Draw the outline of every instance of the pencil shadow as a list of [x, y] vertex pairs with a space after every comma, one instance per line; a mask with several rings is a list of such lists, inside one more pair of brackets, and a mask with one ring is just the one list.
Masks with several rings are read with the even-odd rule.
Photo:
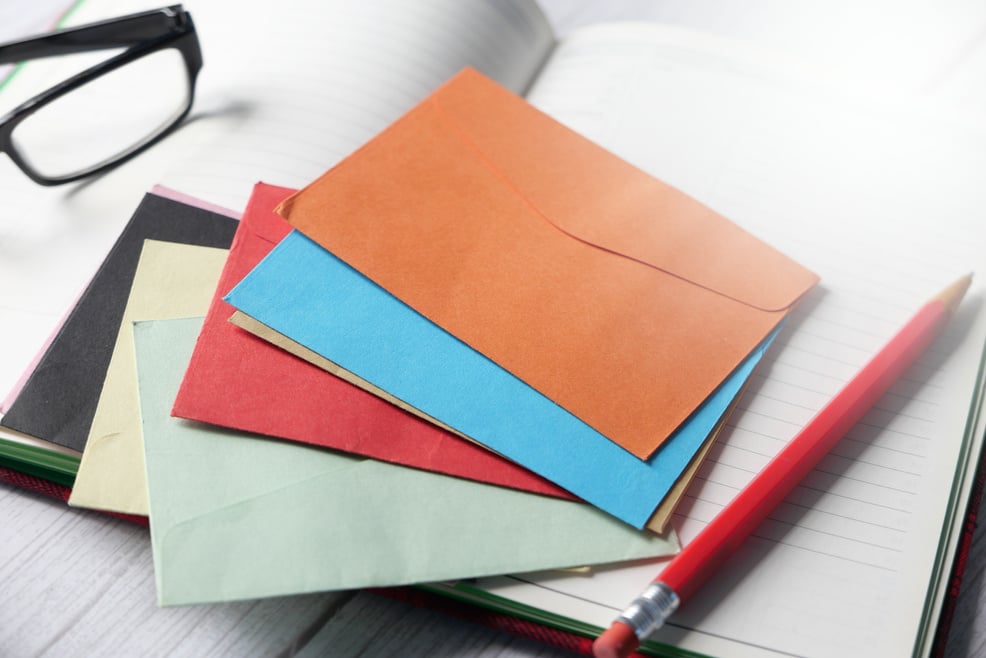
[[[965, 300], [945, 330], [904, 373], [864, 416], [836, 445], [822, 460], [808, 479], [797, 488], [803, 490], [795, 502], [790, 495], [782, 504], [794, 506], [800, 511], [786, 517], [792, 528], [814, 509], [819, 500], [829, 494], [839, 478], [847, 477], [847, 473], [870, 453], [888, 448], [876, 444], [890, 419], [907, 414], [909, 405], [923, 398], [933, 398], [932, 394], [922, 396], [937, 386], [929, 380], [942, 368], [971, 330], [984, 300], [978, 295]], [[880, 464], [879, 458], [867, 462]]]
[[[911, 406], [915, 401], [934, 397], [937, 384], [929, 381], [944, 365], [971, 330], [984, 300], [977, 295], [966, 299], [943, 333], [815, 468], [752, 534], [750, 540], [731, 558], [729, 567], [716, 573], [717, 591], [727, 591], [756, 576], [756, 567], [776, 553], [797, 547], [817, 553], [820, 543], [836, 555], [840, 550], [851, 556], [863, 546], [863, 554], [878, 560], [882, 549], [888, 556], [894, 552], [893, 546], [867, 545], [867, 540], [847, 529], [843, 537], [829, 530], [832, 525], [844, 528], [863, 523], [866, 518], [890, 528], [906, 524], [906, 504], [902, 503], [898, 511], [892, 503], [882, 510], [877, 503], [854, 499], [847, 491], [879, 487], [868, 482], [865, 471], [885, 468], [887, 450], [907, 452], [907, 447], [888, 443], [885, 427], [891, 418], [904, 415], [912, 422], [917, 417]], [[698, 624], [716, 608], [716, 600], [699, 596], [674, 618], [685, 628]], [[913, 473], [894, 473], [894, 482], [915, 483], [920, 476], [916, 466]], [[891, 494], [902, 500], [914, 495], [903, 490]], [[693, 501], [684, 501], [679, 511], [686, 514]], [[898, 432], [902, 443], [910, 438], [904, 432]], [[805, 300], [809, 305], [820, 298], [815, 296]]]
[[[880, 452], [888, 450], [886, 437], [882, 429], [890, 417], [910, 413], [908, 406], [914, 400], [931, 395], [936, 385], [929, 380], [955, 352], [956, 348], [970, 333], [984, 300], [978, 295], [966, 298], [944, 332], [876, 405], [837, 445], [753, 533], [750, 538], [731, 556], [728, 566], [715, 574], [717, 592], [727, 592], [759, 577], [758, 569], [767, 559], [776, 558], [778, 564], [785, 564], [785, 555], [773, 555], [796, 546], [816, 553], [821, 539], [829, 547], [844, 542], [847, 551], [853, 550], [851, 543], [859, 539], [834, 537], [825, 529], [826, 517], [838, 516], [847, 505], [866, 505], [865, 501], [851, 501], [841, 490], [848, 482], [852, 486], [867, 486], [856, 472], [857, 467], [880, 469]], [[720, 605], [717, 596], [699, 596], [693, 598], [674, 615], [655, 639], [674, 643], [677, 636], [701, 624]], [[790, 316], [778, 339], [782, 344], [786, 335], [795, 335], [804, 321], [809, 318], [827, 292], [818, 286], [800, 302], [798, 310]], [[761, 377], [756, 378], [744, 393], [746, 397], [756, 396], [770, 373], [771, 360], [767, 358], [760, 368]], [[677, 514], [688, 515], [702, 503], [687, 496], [678, 507]], [[712, 457], [728, 440], [728, 427], [709, 453]], [[880, 518], [882, 511], [869, 514], [890, 525], [896, 520]], [[838, 518], [838, 523], [851, 525], [854, 520]], [[982, 581], [984, 574], [980, 571], [975, 577]]]

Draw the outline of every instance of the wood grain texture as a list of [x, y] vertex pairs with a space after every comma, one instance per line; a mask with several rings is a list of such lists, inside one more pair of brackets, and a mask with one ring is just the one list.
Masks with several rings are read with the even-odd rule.
[[[157, 607], [148, 530], [95, 513], [76, 509], [0, 484], [0, 658], [83, 656], [349, 656], [563, 658], [572, 654], [365, 592], [310, 595], [222, 605], [162, 609]], [[701, 0], [615, 0], [604, 3], [587, 0], [544, 0], [543, 5], [561, 35], [580, 25], [603, 20], [636, 18], [669, 22], [747, 40], [768, 46], [806, 50], [823, 48], [833, 41], [825, 30], [838, 32], [840, 44], [867, 47], [871, 36], [890, 23], [918, 31], [927, 23], [929, 31], [941, 21], [922, 20], [932, 5], [924, 2], [924, 12], [892, 2], [845, 3]], [[945, 653], [946, 658], [970, 658], [986, 654], [986, 527], [976, 530]], [[986, 63], [986, 57], [976, 57], [986, 42], [983, 3], [951, 1], [934, 5], [934, 15], [964, 26], [964, 35], [980, 35], [977, 42], [964, 37], [934, 42], [940, 48], [929, 56], [928, 63], [947, 62], [960, 67], [968, 63]], [[986, 70], [978, 70], [963, 77], [986, 81]], [[920, 42], [920, 31], [907, 36]]]
[[199, 656], [292, 655], [353, 595], [349, 593], [300, 596], [220, 605], [162, 609], [157, 606], [148, 530], [117, 519], [76, 509], [4, 486], [0, 494], [0, 656], [79, 656], [122, 655]]
[[[574, 654], [367, 592], [350, 592], [309, 595], [220, 605], [159, 609], [156, 604], [148, 529], [95, 513], [76, 509], [0, 484], [0, 656], [16, 658], [34, 656], [218, 656], [365, 656], [531, 658], [566, 658]], [[986, 527], [978, 526], [945, 654], [946, 658], [965, 658], [986, 655], [986, 600]]]
[[562, 658], [571, 654], [374, 594], [349, 592], [289, 597], [221, 605], [162, 608], [157, 607], [148, 530], [117, 519], [77, 509], [4, 485], [0, 486], [0, 656], [218, 656], [474, 656]]

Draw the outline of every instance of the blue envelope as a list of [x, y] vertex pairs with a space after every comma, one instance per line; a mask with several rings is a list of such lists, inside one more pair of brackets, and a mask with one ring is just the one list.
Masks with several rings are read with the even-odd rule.
[[248, 316], [342, 368], [428, 416], [537, 473], [634, 527], [642, 528], [709, 435], [715, 430], [775, 335], [771, 334], [650, 459], [644, 461], [628, 452], [490, 360], [438, 327], [301, 233], [293, 231], [226, 297], [226, 301]]

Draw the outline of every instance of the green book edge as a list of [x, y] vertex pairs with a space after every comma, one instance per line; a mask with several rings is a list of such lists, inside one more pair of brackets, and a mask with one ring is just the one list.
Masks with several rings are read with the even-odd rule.
[[[466, 582], [458, 582], [453, 584], [438, 583], [417, 585], [420, 589], [507, 615], [592, 639], [597, 637], [605, 630], [599, 627], [500, 597], [479, 588], [472, 587]], [[707, 656], [669, 645], [644, 640], [636, 652], [646, 655], [665, 657], [696, 658], [708, 658]]]
[[74, 483], [81, 459], [77, 457], [49, 451], [39, 447], [26, 445], [0, 438], [0, 465], [63, 485], [71, 487]]

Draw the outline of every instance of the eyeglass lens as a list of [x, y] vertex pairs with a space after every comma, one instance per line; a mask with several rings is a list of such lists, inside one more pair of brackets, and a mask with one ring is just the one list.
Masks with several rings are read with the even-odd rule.
[[176, 49], [169, 48], [153, 52], [97, 78], [43, 106], [20, 123], [11, 135], [14, 146], [28, 165], [43, 176], [57, 178], [82, 172], [131, 152], [171, 126], [190, 103], [190, 86], [183, 58]]

